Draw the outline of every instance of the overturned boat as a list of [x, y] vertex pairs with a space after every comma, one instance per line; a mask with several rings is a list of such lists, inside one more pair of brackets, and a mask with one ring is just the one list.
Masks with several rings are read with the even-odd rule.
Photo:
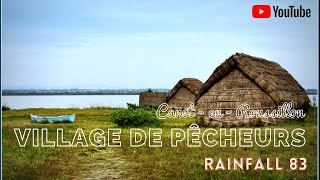
[[30, 115], [31, 119], [33, 122], [44, 123], [73, 123], [75, 120], [75, 114], [68, 115], [54, 116], [39, 116], [31, 114]]

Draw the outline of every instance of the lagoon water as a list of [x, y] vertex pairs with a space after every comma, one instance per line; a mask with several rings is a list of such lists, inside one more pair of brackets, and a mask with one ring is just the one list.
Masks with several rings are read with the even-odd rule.
[[[127, 107], [127, 103], [139, 104], [139, 95], [48, 95], [45, 96], [2, 96], [2, 105], [8, 105], [12, 109], [38, 108], [83, 108], [97, 106], [122, 107]], [[313, 97], [316, 97], [316, 102], [318, 102], [317, 95], [308, 95], [312, 104], [313, 102]]]
[[84, 108], [96, 106], [121, 107], [127, 107], [127, 103], [131, 103], [138, 104], [139, 100], [139, 95], [57, 95], [31, 96], [2, 96], [2, 105], [8, 105], [12, 109], [38, 108]]

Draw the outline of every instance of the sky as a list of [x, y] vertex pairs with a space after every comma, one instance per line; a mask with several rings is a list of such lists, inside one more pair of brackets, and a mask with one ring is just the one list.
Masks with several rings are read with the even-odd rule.
[[161, 1], [139, 0], [135, 1], [97, 0], [40, 0], [2, 0], [2, 46], [1, 51], [2, 87], [6, 89], [25, 88], [84, 88], [89, 89], [102, 88], [171, 88], [181, 79], [187, 77], [193, 77], [205, 82], [217, 66], [222, 63], [233, 54], [240, 52], [260, 57], [277, 62], [284, 68], [305, 88], [318, 88], [318, 8], [317, 1], [306, 0], [292, 1], [281, 1], [271, 0], [266, 2], [271, 4], [286, 8], [290, 5], [302, 6], [311, 9], [311, 18], [285, 18], [253, 19], [251, 13], [252, 5], [266, 3], [265, 1], [216, 1], [208, 0], [198, 1], [178, 0], [174, 1], [166, 0]]

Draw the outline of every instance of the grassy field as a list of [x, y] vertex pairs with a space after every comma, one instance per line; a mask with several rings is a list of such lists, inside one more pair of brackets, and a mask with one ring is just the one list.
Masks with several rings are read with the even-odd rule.
[[[316, 159], [317, 155], [317, 113], [315, 109], [309, 111], [304, 122], [294, 122], [267, 127], [272, 128], [280, 127], [286, 129], [290, 132], [296, 128], [303, 128], [305, 131], [306, 144], [302, 147], [276, 148], [273, 145], [263, 148], [256, 146], [250, 148], [232, 147], [211, 147], [202, 146], [198, 148], [189, 148], [184, 143], [175, 148], [170, 146], [170, 132], [171, 128], [182, 128], [186, 130], [190, 124], [196, 121], [193, 119], [166, 119], [162, 134], [163, 147], [159, 148], [150, 148], [146, 146], [135, 148], [129, 146], [129, 128], [122, 128], [121, 140], [122, 144], [122, 148], [107, 148], [109, 147], [97, 148], [90, 146], [87, 148], [78, 147], [68, 148], [62, 148], [32, 147], [29, 140], [25, 148], [19, 147], [13, 128], [49, 128], [49, 140], [56, 140], [56, 128], [64, 128], [64, 137], [67, 141], [72, 139], [77, 128], [82, 128], [87, 136], [92, 129], [100, 128], [106, 131], [109, 128], [117, 126], [110, 121], [110, 114], [120, 109], [102, 108], [90, 108], [86, 109], [35, 109], [13, 110], [3, 111], [2, 125], [3, 141], [3, 169], [2, 171], [4, 179], [45, 179], [49, 176], [53, 179], [68, 179], [73, 178], [77, 179], [90, 178], [141, 179], [316, 179], [317, 173], [317, 163]], [[270, 157], [272, 158], [277, 157], [284, 161], [280, 162], [284, 169], [283, 171], [255, 171], [251, 170], [247, 171], [234, 170], [226, 171], [221, 170], [215, 171], [204, 171], [204, 157], [213, 157], [216, 161], [219, 158], [229, 158], [252, 157], [253, 159]], [[29, 113], [43, 115], [77, 114], [75, 123], [71, 124], [37, 124], [30, 122]], [[307, 158], [307, 169], [304, 171], [291, 171], [288, 167], [288, 160], [292, 157], [303, 157]], [[147, 128], [143, 128], [147, 132]]]

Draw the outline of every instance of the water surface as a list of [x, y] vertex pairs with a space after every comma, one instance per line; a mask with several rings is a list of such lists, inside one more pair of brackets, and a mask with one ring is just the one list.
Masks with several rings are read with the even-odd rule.
[[127, 103], [131, 103], [138, 104], [139, 100], [139, 95], [54, 95], [34, 96], [27, 96], [2, 96], [2, 105], [8, 105], [12, 109], [36, 108], [84, 108], [96, 106], [122, 107], [127, 107]]
[[[84, 108], [96, 106], [121, 107], [127, 107], [127, 103], [139, 104], [139, 95], [54, 95], [34, 96], [27, 96], [2, 96], [2, 105], [8, 105], [12, 109], [38, 108]], [[308, 95], [312, 105], [313, 101], [313, 97], [315, 97], [318, 103], [317, 95]]]

